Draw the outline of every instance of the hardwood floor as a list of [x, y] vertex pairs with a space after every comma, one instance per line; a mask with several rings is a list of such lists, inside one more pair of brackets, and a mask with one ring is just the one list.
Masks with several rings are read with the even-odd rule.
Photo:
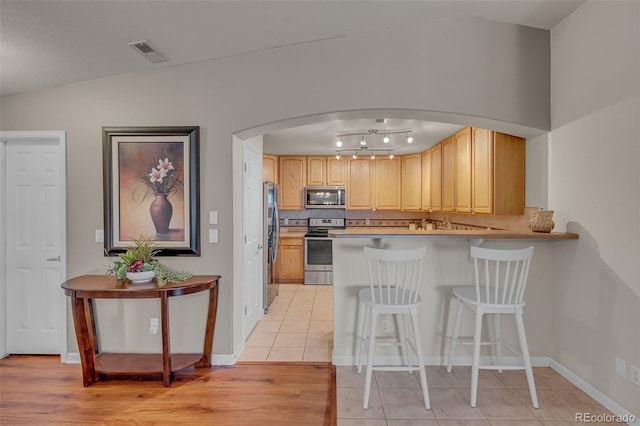
[[169, 424], [252, 425], [282, 424], [295, 425], [336, 425], [335, 367], [328, 363], [245, 363], [232, 366], [189, 370], [177, 373], [170, 387], [164, 387], [161, 381], [136, 381], [126, 380], [100, 381], [87, 388], [82, 387], [82, 375], [80, 365], [60, 364], [58, 356], [11, 356], [0, 361], [0, 425], [27, 424], [110, 424], [155, 425]]

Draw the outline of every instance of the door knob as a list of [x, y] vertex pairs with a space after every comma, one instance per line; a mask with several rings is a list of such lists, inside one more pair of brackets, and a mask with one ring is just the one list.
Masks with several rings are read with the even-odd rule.
[[52, 258], [47, 258], [46, 261], [56, 261], [60, 262], [61, 260], [60, 255], [56, 256], [58, 257]]

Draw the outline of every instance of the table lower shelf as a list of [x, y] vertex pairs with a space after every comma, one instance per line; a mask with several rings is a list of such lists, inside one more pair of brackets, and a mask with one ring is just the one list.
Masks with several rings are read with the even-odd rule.
[[[129, 376], [133, 377], [140, 376], [162, 375], [163, 371], [163, 363], [162, 354], [117, 353], [99, 353], [94, 358], [96, 373], [102, 375]], [[171, 372], [175, 372], [198, 364], [202, 358], [203, 354], [171, 354]]]

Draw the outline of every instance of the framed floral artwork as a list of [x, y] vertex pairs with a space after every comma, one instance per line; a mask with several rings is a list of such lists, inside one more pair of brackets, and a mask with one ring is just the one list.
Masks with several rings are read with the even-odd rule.
[[199, 127], [190, 127], [103, 127], [104, 224], [104, 242], [105, 252], [110, 255], [124, 252], [137, 238], [144, 237], [155, 240], [160, 250], [159, 256], [187, 255], [200, 256], [199, 231], [200, 226], [199, 207]]

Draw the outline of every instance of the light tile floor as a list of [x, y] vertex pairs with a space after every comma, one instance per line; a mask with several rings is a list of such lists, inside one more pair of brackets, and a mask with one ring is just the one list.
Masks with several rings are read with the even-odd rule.
[[[524, 371], [506, 371], [499, 373], [488, 370], [480, 371], [477, 409], [469, 406], [470, 367], [454, 367], [452, 374], [446, 373], [445, 367], [427, 366], [427, 375], [432, 410], [425, 410], [418, 378], [412, 374], [397, 372], [375, 372], [372, 382], [371, 398], [368, 411], [362, 409], [364, 374], [358, 375], [355, 367], [337, 367], [337, 408], [338, 426], [508, 426], [512, 425], [533, 426], [562, 426], [575, 425], [575, 413], [611, 414], [609, 411], [550, 368], [534, 368], [534, 372], [540, 408], [536, 409], [532, 407]], [[251, 333], [239, 361], [308, 361], [331, 362], [333, 324], [332, 287], [281, 284], [279, 293], [268, 312]]]
[[469, 405], [470, 396], [469, 385], [471, 372], [469, 367], [454, 367], [453, 372], [448, 374], [445, 367], [427, 366], [427, 374], [431, 406], [431, 410], [425, 410], [418, 378], [412, 374], [397, 372], [374, 372], [369, 410], [362, 409], [364, 374], [358, 375], [355, 367], [337, 367], [337, 408], [338, 426], [364, 425], [369, 426], [447, 426], [459, 425], [472, 426], [507, 426], [512, 425], [535, 426], [562, 426], [575, 424], [575, 413], [607, 414], [612, 415], [609, 411], [550, 368], [534, 368], [534, 373], [540, 408], [536, 409], [532, 407], [524, 371], [505, 371], [501, 374], [490, 370], [480, 370], [477, 409]]
[[277, 295], [264, 318], [260, 320], [246, 341], [245, 348], [238, 361], [304, 361], [331, 362], [331, 356], [333, 344], [333, 286], [323, 286], [287, 284], [281, 284]]

